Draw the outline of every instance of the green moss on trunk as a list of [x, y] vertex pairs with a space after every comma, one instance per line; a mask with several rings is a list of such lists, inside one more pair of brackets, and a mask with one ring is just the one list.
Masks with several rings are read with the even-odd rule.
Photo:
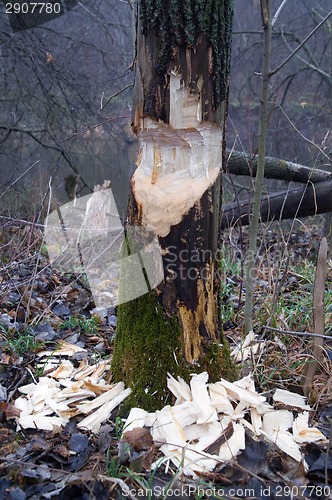
[[125, 402], [127, 409], [137, 405], [148, 411], [154, 411], [163, 407], [167, 402], [171, 402], [166, 382], [168, 371], [175, 377], [179, 375], [189, 382], [191, 373], [208, 372], [210, 381], [214, 382], [223, 377], [233, 381], [236, 377], [236, 369], [231, 359], [227, 344], [210, 343], [204, 346], [204, 353], [197, 363], [190, 365], [186, 364], [183, 357], [181, 344], [182, 332], [179, 322], [176, 316], [171, 317], [166, 314], [155, 293], [153, 291], [118, 307], [118, 326], [114, 354], [112, 360], [112, 373], [115, 381], [124, 381], [126, 385], [133, 389], [132, 395]]
[[127, 402], [127, 406], [142, 406], [145, 410], [152, 411], [163, 406], [167, 400], [168, 394], [166, 383], [167, 373], [185, 375], [185, 371], [180, 344], [181, 329], [177, 317], [171, 318], [166, 315], [163, 309], [158, 303], [157, 298], [153, 291], [118, 307], [118, 325], [114, 355], [112, 361], [112, 373], [115, 380], [122, 380], [134, 390]]
[[200, 368], [197, 372], [207, 371], [209, 375], [209, 382], [213, 383], [218, 381], [222, 377], [230, 381], [236, 380], [238, 375], [238, 371], [230, 355], [230, 350], [225, 340], [222, 344], [213, 343], [205, 347], [204, 353], [200, 362]]

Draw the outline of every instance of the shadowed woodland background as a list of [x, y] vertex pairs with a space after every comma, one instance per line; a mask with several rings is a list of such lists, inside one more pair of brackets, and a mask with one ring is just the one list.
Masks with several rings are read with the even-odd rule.
[[[134, 78], [134, 31], [136, 2], [115, 0], [105, 1], [91, 1], [82, 2], [65, 15], [36, 28], [13, 33], [1, 2], [0, 41], [0, 201], [2, 214], [10, 216], [28, 216], [37, 219], [45, 215], [50, 191], [53, 206], [55, 202], [65, 203], [76, 194], [87, 194], [106, 178], [110, 178], [120, 213], [124, 213], [127, 201], [127, 190], [137, 151], [136, 140], [130, 130], [132, 90]], [[271, 88], [267, 154], [317, 168], [331, 169], [330, 101], [331, 97], [331, 22], [327, 22], [273, 79]], [[261, 21], [259, 1], [235, 0], [234, 8], [232, 70], [227, 131], [227, 146], [254, 156], [257, 148], [260, 75], [263, 53]], [[286, 3], [274, 27], [272, 46], [273, 68], [283, 61], [328, 12], [328, 1], [299, 0]], [[236, 193], [248, 198], [249, 178], [241, 176], [223, 184], [226, 201], [233, 201]], [[288, 186], [281, 181], [267, 181], [265, 189], [275, 191]], [[272, 11], [276, 10], [280, 2], [274, 1]]]

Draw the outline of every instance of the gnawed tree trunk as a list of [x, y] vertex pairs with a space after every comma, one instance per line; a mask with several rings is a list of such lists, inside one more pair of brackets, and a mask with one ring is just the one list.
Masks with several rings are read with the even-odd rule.
[[[260, 218], [262, 222], [275, 219], [291, 219], [295, 217], [303, 217], [332, 212], [332, 181], [326, 181], [315, 184], [307, 184], [306, 186], [271, 194], [263, 197], [261, 203], [260, 214]], [[223, 211], [221, 221], [221, 229], [224, 229], [239, 222], [244, 226], [249, 224], [249, 220], [252, 207], [250, 201], [240, 201], [227, 204], [223, 206]]]
[[139, 4], [137, 48], [137, 59], [133, 129], [139, 138], [140, 148], [136, 170], [133, 176], [127, 223], [146, 227], [158, 236], [163, 255], [164, 279], [158, 289], [119, 307], [117, 332], [112, 367], [114, 378], [123, 380], [133, 388], [132, 403], [143, 405], [146, 409], [160, 407], [167, 399], [166, 376], [167, 371], [187, 377], [193, 371], [209, 370], [211, 381], [223, 375], [231, 378], [234, 374], [227, 347], [223, 345], [218, 313], [219, 291], [218, 261], [220, 244], [220, 229], [221, 169], [224, 156], [224, 123], [226, 116], [230, 55], [232, 11], [231, 0], [156, 0], [141, 0]]

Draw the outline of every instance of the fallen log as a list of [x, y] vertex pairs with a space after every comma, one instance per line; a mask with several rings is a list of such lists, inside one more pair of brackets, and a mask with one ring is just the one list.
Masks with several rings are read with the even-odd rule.
[[[268, 195], [262, 198], [261, 207], [261, 222], [276, 219], [291, 219], [295, 217], [304, 217], [324, 213], [332, 212], [332, 180], [328, 180], [314, 185], [310, 183], [303, 187], [289, 190]], [[221, 222], [221, 228], [223, 229], [240, 222], [243, 226], [248, 225], [252, 208], [252, 202], [246, 200], [230, 203], [224, 205]]]
[[[306, 166], [281, 159], [267, 156], [265, 159], [265, 177], [268, 178], [305, 183], [309, 181], [315, 184], [332, 179], [332, 172], [311, 168]], [[226, 172], [236, 175], [247, 176], [256, 176], [257, 160], [257, 156], [253, 158], [251, 155], [241, 152], [227, 149], [226, 152], [228, 156], [228, 163], [226, 168]]]

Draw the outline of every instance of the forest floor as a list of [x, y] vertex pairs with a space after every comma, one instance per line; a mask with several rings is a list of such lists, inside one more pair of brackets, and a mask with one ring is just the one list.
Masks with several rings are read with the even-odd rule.
[[[195, 478], [184, 475], [180, 463], [178, 467], [161, 460], [159, 466], [151, 471], [151, 463], [162, 457], [159, 447], [150, 442], [139, 445], [131, 454], [123, 454], [123, 421], [116, 408], [97, 433], [82, 430], [78, 426], [82, 417], [73, 416], [64, 427], [53, 425], [53, 430], [22, 428], [16, 423], [20, 413], [15, 403], [23, 386], [34, 384], [47, 375], [46, 362], [41, 362], [40, 351], [57, 351], [63, 340], [77, 352], [64, 353], [60, 360], [70, 360], [76, 368], [83, 360], [88, 366], [103, 361], [108, 368], [116, 329], [116, 307], [97, 315], [85, 276], [62, 275], [49, 265], [40, 227], [9, 219], [0, 226], [0, 443], [0, 500], [52, 499], [167, 498], [258, 498], [316, 498], [332, 498], [332, 398], [331, 341], [325, 339], [322, 357], [312, 383], [308, 402], [310, 406], [310, 425], [317, 427], [327, 439], [301, 445], [307, 468], [261, 437], [257, 438], [247, 433], [245, 449], [234, 458]], [[259, 350], [238, 361], [241, 377], [252, 374], [258, 392], [268, 398], [276, 388], [301, 393], [302, 371], [310, 356], [311, 338], [305, 332], [313, 331], [312, 309], [313, 289], [318, 248], [322, 232], [322, 217], [301, 222], [265, 225], [259, 236], [260, 256], [257, 272], [256, 298], [253, 322], [256, 342], [261, 344]], [[225, 231], [222, 267], [222, 313], [224, 331], [232, 350], [240, 344], [243, 334], [243, 257], [247, 243], [248, 229]], [[325, 334], [332, 337], [332, 266], [329, 260], [325, 297]]]

